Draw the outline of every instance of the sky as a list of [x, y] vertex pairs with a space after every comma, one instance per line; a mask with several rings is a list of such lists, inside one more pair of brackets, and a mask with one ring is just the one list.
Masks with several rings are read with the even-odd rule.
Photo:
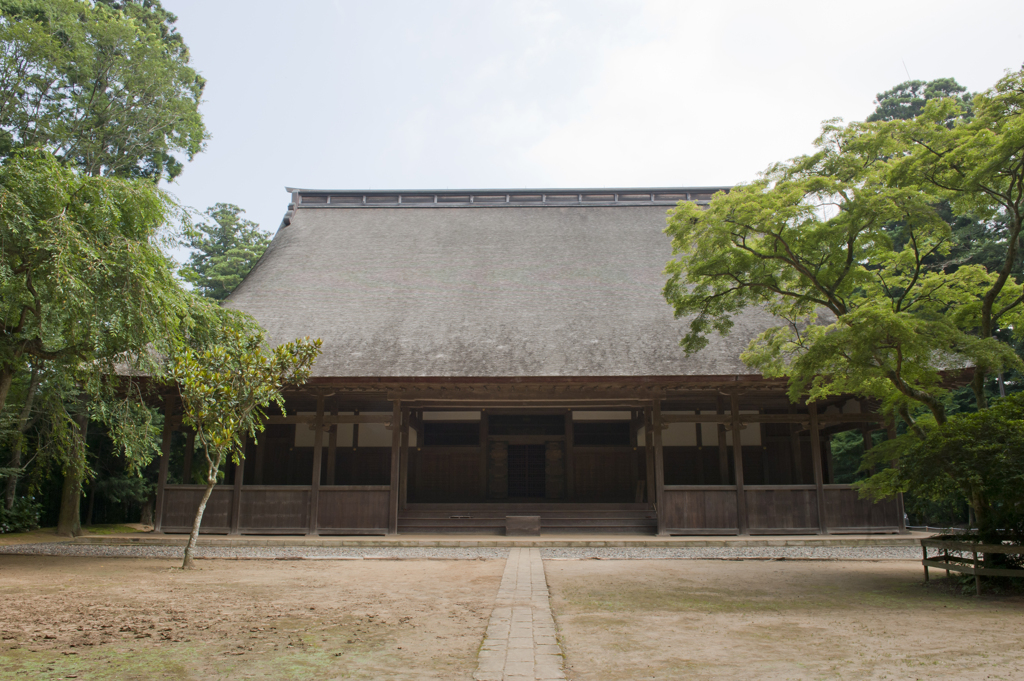
[[201, 109], [211, 138], [169, 189], [184, 205], [202, 210], [218, 202], [235, 203], [266, 230], [276, 231], [289, 200], [285, 187], [336, 189], [403, 189], [729, 185], [752, 180], [771, 163], [809, 152], [824, 119], [862, 120], [873, 110], [875, 94], [908, 79], [954, 78], [976, 92], [1024, 64], [1024, 1], [930, 1], [692, 2], [681, 0], [288, 0], [163, 0], [191, 51], [194, 67], [208, 80]]

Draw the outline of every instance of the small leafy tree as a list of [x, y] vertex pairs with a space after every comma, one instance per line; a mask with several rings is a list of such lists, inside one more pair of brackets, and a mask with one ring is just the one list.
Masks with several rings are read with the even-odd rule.
[[207, 487], [198, 507], [183, 559], [183, 569], [193, 568], [193, 554], [206, 505], [221, 474], [221, 468], [229, 459], [237, 464], [244, 458], [244, 445], [247, 435], [254, 438], [264, 429], [265, 409], [273, 403], [284, 409], [282, 390], [286, 385], [297, 386], [305, 382], [320, 351], [321, 341], [302, 338], [270, 349], [266, 345], [264, 332], [247, 316], [231, 310], [224, 310], [223, 323], [212, 342], [197, 348], [183, 343], [175, 346], [168, 377], [176, 382], [182, 403], [183, 424], [194, 430], [197, 444], [205, 454]]
[[244, 210], [232, 204], [218, 203], [206, 211], [206, 215], [213, 220], [213, 224], [199, 223], [191, 227], [182, 244], [194, 250], [181, 272], [182, 277], [195, 286], [199, 293], [214, 300], [223, 300], [237, 287], [261, 257], [271, 241], [271, 236], [259, 229], [259, 224], [242, 217]]

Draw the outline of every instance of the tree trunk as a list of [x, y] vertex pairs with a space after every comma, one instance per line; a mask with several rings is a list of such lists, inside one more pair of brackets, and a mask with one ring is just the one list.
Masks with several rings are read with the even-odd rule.
[[85, 526], [90, 528], [93, 524], [93, 520], [96, 493], [95, 485], [92, 485], [90, 489], [88, 497], [88, 503]]
[[77, 430], [76, 444], [70, 454], [71, 458], [66, 467], [61, 499], [61, 504], [56, 534], [60, 536], [73, 537], [83, 534], [81, 526], [80, 511], [82, 485], [86, 465], [86, 439], [88, 427], [88, 416], [87, 411], [76, 415], [74, 419], [76, 424]]
[[154, 505], [152, 495], [149, 495], [141, 508], [140, 521], [141, 524], [150, 526], [154, 525], [153, 518]]
[[[19, 476], [13, 472], [8, 477], [6, 481], [5, 498], [5, 508], [9, 511], [13, 508], [13, 504], [16, 496], [16, 489]], [[24, 437], [23, 433], [16, 433], [14, 439], [11, 457], [9, 463], [9, 467], [13, 469], [21, 467], [21, 458], [23, 442]]]
[[977, 408], [980, 411], [988, 408], [988, 402], [984, 387], [986, 373], [983, 367], [976, 367], [974, 375], [971, 382], [971, 388], [975, 396]]
[[[83, 535], [80, 519], [81, 487], [83, 467], [76, 462], [70, 462], [64, 478], [61, 499], [61, 503], [56, 534], [60, 536], [71, 537]], [[75, 452], [74, 457], [84, 456], [84, 451], [80, 454]]]
[[[24, 444], [25, 434], [33, 422], [31, 415], [35, 394], [39, 384], [38, 368], [33, 366], [28, 390], [23, 408], [19, 415], [13, 443], [9, 467], [13, 469], [21, 468], [21, 458]], [[5, 493], [5, 507], [9, 512], [13, 507], [19, 475], [12, 472], [7, 479]]]
[[10, 368], [5, 367], [0, 370], [0, 413], [2, 413], [8, 393], [12, 384], [14, 375], [14, 370]]
[[188, 542], [185, 549], [182, 569], [192, 569], [194, 566], [193, 556], [194, 548], [196, 544], [203, 515], [208, 501], [212, 494], [216, 482], [216, 478], [214, 474], [214, 482], [208, 482], [206, 490], [198, 507]]

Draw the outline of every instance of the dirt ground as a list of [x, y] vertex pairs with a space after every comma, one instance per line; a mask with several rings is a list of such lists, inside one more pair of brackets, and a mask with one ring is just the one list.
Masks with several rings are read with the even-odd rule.
[[[200, 561], [200, 570], [182, 573], [176, 560], [45, 557], [0, 555], [0, 679], [212, 679], [245, 678], [304, 679], [470, 679], [505, 561], [385, 560], [345, 561]], [[951, 590], [938, 570], [926, 587], [916, 561], [544, 561], [569, 677], [578, 681], [657, 679], [1024, 679], [1024, 598], [1017, 596], [965, 596]]]
[[0, 678], [156, 679], [290, 678], [315, 679], [470, 679], [476, 666], [476, 656], [501, 578], [504, 561], [381, 561], [200, 561], [200, 569], [186, 573], [173, 568], [181, 562], [169, 560], [42, 557], [0, 555]]
[[545, 561], [552, 605], [572, 680], [715, 679], [1024, 679], [1024, 597], [958, 596], [940, 571], [932, 571], [933, 582], [925, 586], [920, 563], [912, 562], [684, 561]]

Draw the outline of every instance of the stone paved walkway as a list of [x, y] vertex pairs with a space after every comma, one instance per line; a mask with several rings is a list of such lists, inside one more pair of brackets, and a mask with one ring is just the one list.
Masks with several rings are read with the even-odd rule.
[[512, 548], [509, 553], [496, 601], [479, 656], [478, 669], [473, 678], [479, 681], [527, 681], [564, 679], [562, 652], [557, 642], [553, 618], [550, 611], [548, 590], [540, 550], [536, 548]]

